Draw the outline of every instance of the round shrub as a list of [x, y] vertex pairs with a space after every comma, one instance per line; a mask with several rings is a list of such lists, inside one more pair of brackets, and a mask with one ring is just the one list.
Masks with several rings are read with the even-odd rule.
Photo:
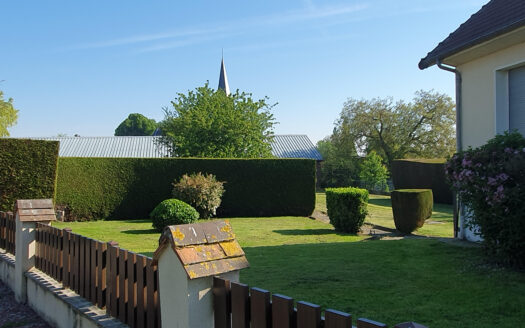
[[162, 232], [165, 227], [171, 225], [192, 223], [199, 219], [199, 214], [192, 206], [178, 199], [168, 199], [163, 201], [158, 205], [154, 209], [151, 213], [150, 216], [152, 220], [152, 225], [157, 231]]
[[433, 202], [433, 194], [431, 189], [401, 189], [392, 191], [391, 196], [393, 215], [396, 229], [404, 233], [410, 233], [418, 228], [422, 227], [426, 219], [430, 218], [432, 214]]
[[357, 233], [363, 224], [367, 213], [367, 206], [369, 195], [368, 191], [364, 189], [348, 187], [349, 188], [328, 188], [325, 190], [326, 194], [327, 212], [331, 223], [334, 227], [336, 231], [340, 231], [350, 233]]
[[196, 174], [186, 175], [183, 175], [179, 182], [173, 183], [173, 196], [190, 204], [198, 211], [201, 218], [206, 219], [216, 215], [216, 211], [221, 203], [221, 198], [224, 192], [223, 184], [226, 182], [217, 181], [215, 176], [211, 174], [203, 174], [200, 172]]

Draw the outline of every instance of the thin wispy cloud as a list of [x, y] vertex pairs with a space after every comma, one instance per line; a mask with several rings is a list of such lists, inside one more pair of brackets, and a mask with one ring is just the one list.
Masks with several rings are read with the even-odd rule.
[[323, 20], [350, 15], [363, 10], [369, 6], [365, 3], [348, 5], [328, 6], [323, 6], [317, 7], [311, 3], [301, 9], [272, 15], [251, 17], [235, 21], [222, 22], [218, 22], [212, 25], [204, 26], [187, 27], [180, 30], [149, 34], [137, 35], [104, 41], [81, 44], [72, 47], [78, 49], [92, 49], [113, 47], [135, 45], [142, 45], [138, 52], [148, 52], [157, 51], [210, 41], [211, 40], [222, 39], [236, 36], [240, 34], [248, 34], [263, 28], [281, 26], [289, 24], [319, 20]]

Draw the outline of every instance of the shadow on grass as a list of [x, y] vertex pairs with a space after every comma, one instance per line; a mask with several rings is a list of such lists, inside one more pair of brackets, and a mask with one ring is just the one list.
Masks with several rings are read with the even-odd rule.
[[370, 204], [378, 206], [386, 207], [390, 208], [391, 207], [391, 203], [390, 199], [369, 199], [369, 204]]
[[332, 229], [292, 229], [288, 230], [273, 230], [273, 232], [278, 233], [284, 235], [294, 236], [305, 235], [331, 235], [346, 236], [351, 235], [355, 236], [354, 234], [350, 234], [342, 233], [336, 231]]
[[139, 235], [144, 234], [160, 234], [156, 230], [152, 228], [153, 229], [140, 229], [134, 230], [136, 229], [130, 230], [125, 230], [121, 231], [122, 233], [127, 234]]

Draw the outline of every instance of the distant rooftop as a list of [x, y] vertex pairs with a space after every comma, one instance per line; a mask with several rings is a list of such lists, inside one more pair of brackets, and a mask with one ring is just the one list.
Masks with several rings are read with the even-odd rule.
[[[30, 138], [31, 139], [60, 141], [59, 157], [120, 157], [143, 158], [163, 158], [169, 156], [168, 148], [158, 142], [159, 136], [109, 136], [107, 137], [56, 137]], [[272, 144], [272, 154], [278, 158], [305, 158], [309, 159], [322, 160], [322, 157], [314, 145], [306, 135], [276, 135]]]

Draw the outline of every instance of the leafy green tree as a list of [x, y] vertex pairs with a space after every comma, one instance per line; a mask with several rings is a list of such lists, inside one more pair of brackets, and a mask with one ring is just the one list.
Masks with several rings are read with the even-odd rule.
[[361, 182], [361, 186], [369, 190], [388, 191], [387, 179], [389, 175], [388, 170], [384, 164], [383, 166], [383, 159], [375, 151], [371, 151], [362, 162], [360, 166], [360, 170], [359, 175]]
[[137, 113], [132, 113], [116, 128], [114, 136], [151, 136], [158, 126], [154, 119], [150, 119], [141, 114]]
[[321, 166], [320, 183], [320, 187], [341, 187], [354, 185], [358, 177], [359, 159], [358, 159], [353, 140], [342, 138], [339, 136], [333, 135], [317, 142], [317, 147], [324, 160]]
[[350, 135], [361, 153], [367, 153], [373, 150], [386, 160], [387, 166], [391, 167], [393, 159], [412, 157], [426, 158], [447, 157], [455, 152], [455, 104], [449, 96], [435, 92], [421, 90], [416, 93], [412, 102], [399, 101], [395, 103], [392, 98], [365, 100], [349, 99], [344, 105], [334, 132], [335, 135]]
[[179, 93], [172, 103], [172, 108], [165, 108], [165, 118], [159, 125], [164, 134], [160, 141], [169, 148], [173, 157], [202, 157], [225, 158], [249, 158], [272, 157], [270, 144], [273, 137], [274, 118], [270, 111], [274, 105], [269, 105], [266, 98], [255, 101], [251, 98], [251, 94], [237, 91], [229, 96], [222, 90], [212, 90], [207, 83], [186, 94]]
[[0, 137], [6, 136], [10, 136], [8, 128], [16, 124], [18, 117], [18, 110], [15, 109], [13, 105], [13, 98], [9, 98], [6, 102], [3, 97], [3, 93], [0, 89]]

